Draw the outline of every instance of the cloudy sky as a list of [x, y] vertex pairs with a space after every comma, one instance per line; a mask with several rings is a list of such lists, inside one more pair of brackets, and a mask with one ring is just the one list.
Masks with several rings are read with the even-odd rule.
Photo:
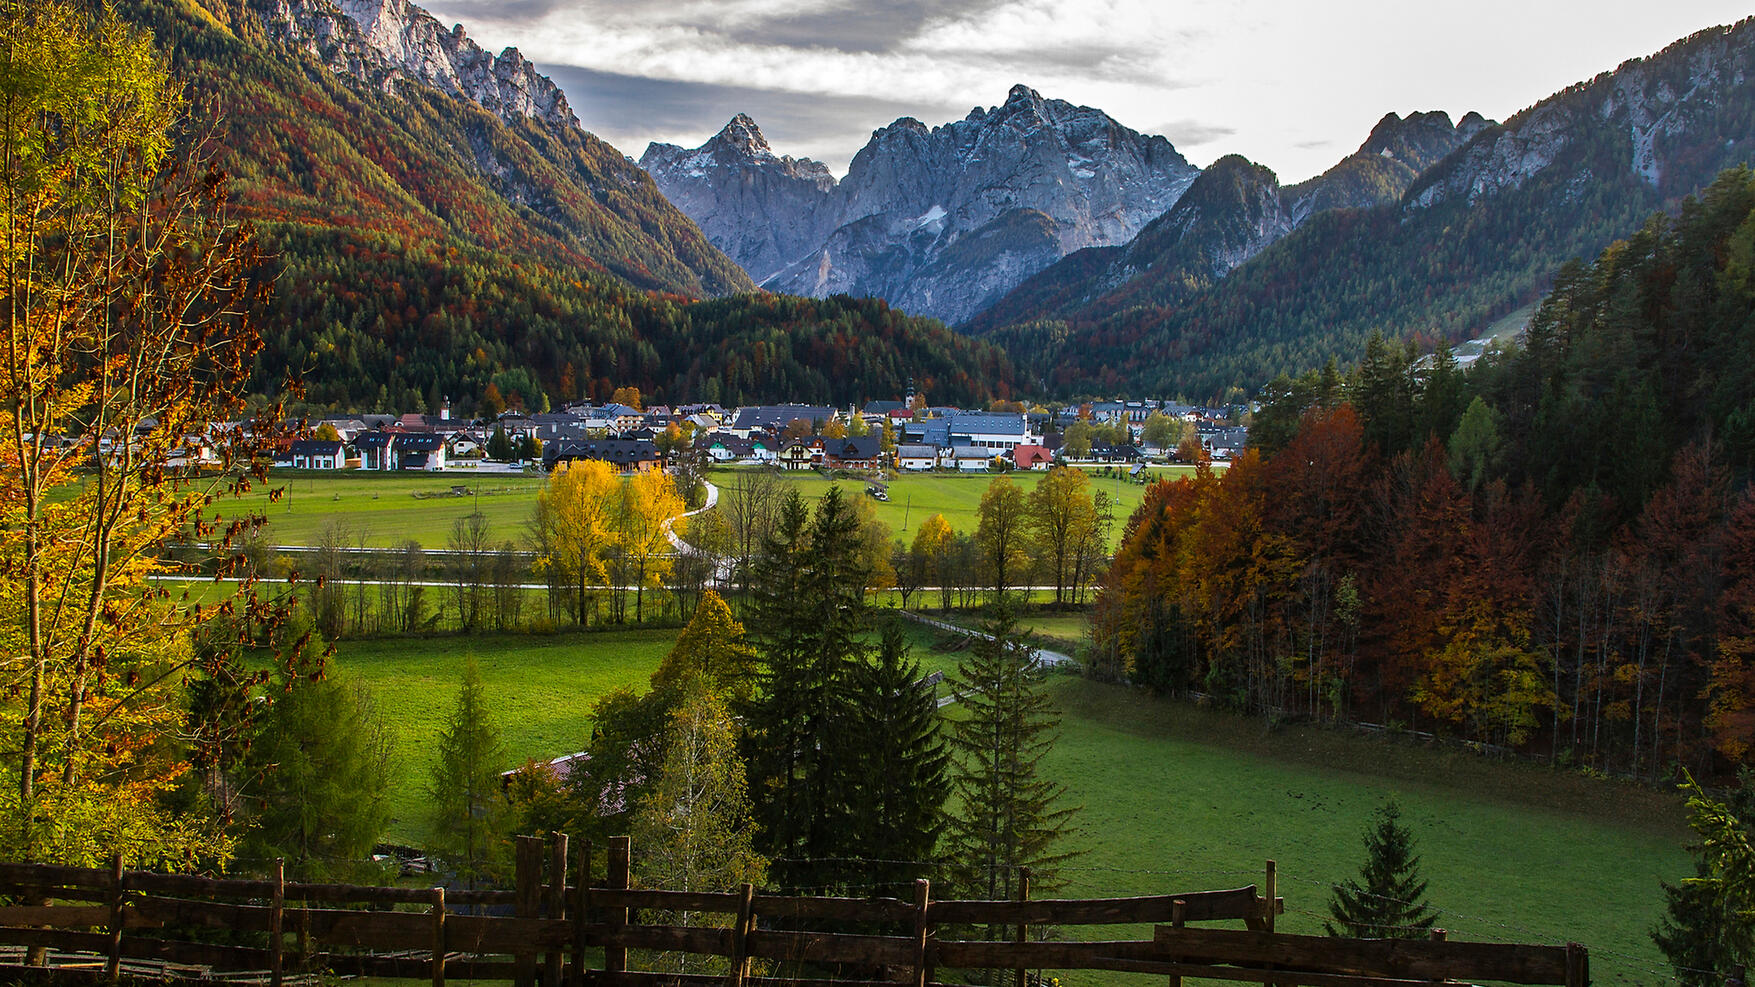
[[1455, 118], [1472, 109], [1499, 120], [1563, 88], [1704, 28], [1748, 16], [1747, 0], [1465, 0], [678, 0], [431, 0], [424, 4], [444, 23], [460, 22], [485, 47], [517, 46], [562, 85], [585, 127], [637, 158], [652, 139], [696, 147], [739, 111], [752, 115], [777, 151], [824, 161], [839, 174], [873, 131], [904, 115], [937, 125], [1003, 101], [1011, 85], [1022, 82], [1048, 96], [1103, 109], [1127, 127], [1166, 136], [1193, 162], [1203, 166], [1225, 153], [1241, 153], [1294, 182], [1318, 173], [1354, 149], [1384, 113], [1443, 109]]

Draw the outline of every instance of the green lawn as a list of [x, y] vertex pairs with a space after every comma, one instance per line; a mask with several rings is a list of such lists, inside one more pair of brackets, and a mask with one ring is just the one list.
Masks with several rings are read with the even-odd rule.
[[477, 658], [490, 705], [502, 730], [507, 749], [515, 759], [550, 758], [582, 749], [588, 739], [590, 706], [597, 697], [621, 685], [645, 689], [650, 675], [674, 643], [678, 632], [674, 629], [559, 634], [350, 640], [338, 643], [335, 668], [362, 681], [371, 691], [395, 742], [389, 797], [394, 818], [388, 839], [419, 843], [422, 833], [420, 815], [426, 772], [446, 718], [455, 706], [465, 655], [472, 652]]
[[[332, 523], [347, 531], [347, 543], [383, 547], [411, 538], [430, 550], [445, 547], [453, 522], [479, 509], [489, 519], [494, 540], [522, 541], [543, 476], [531, 474], [472, 473], [466, 470], [437, 473], [348, 471], [340, 474], [277, 470], [240, 504], [225, 504], [228, 514], [260, 509], [266, 519], [266, 536], [273, 545], [312, 545]], [[943, 513], [955, 531], [974, 532], [979, 502], [992, 477], [985, 474], [905, 474], [889, 485], [890, 502], [875, 502], [878, 516], [905, 540], [932, 513]], [[1117, 500], [1111, 548], [1118, 542], [1123, 524], [1142, 499], [1146, 486], [1128, 480], [1094, 475], [1093, 485]], [[865, 482], [852, 480], [832, 481], [812, 471], [780, 474], [810, 500], [822, 496], [833, 482], [852, 495], [863, 496]], [[1042, 473], [1009, 474], [1027, 494], [1042, 477]], [[736, 474], [729, 469], [712, 470], [708, 479], [721, 483]], [[1153, 468], [1153, 477], [1178, 475], [1188, 468]], [[469, 495], [451, 496], [452, 487], [467, 487]], [[270, 502], [271, 490], [282, 491], [280, 499]]]
[[[1265, 732], [1260, 723], [1058, 674], [1048, 685], [1063, 711], [1062, 736], [1046, 765], [1081, 805], [1078, 841], [1088, 852], [1065, 867], [1067, 896], [1152, 894], [1259, 883], [1265, 860], [1275, 858], [1287, 910], [1282, 930], [1320, 933], [1330, 883], [1355, 875], [1362, 857], [1361, 836], [1373, 810], [1389, 794], [1397, 795], [1420, 844], [1430, 895], [1453, 939], [1587, 943], [1598, 983], [1648, 983], [1664, 979], [1664, 965], [1645, 934], [1661, 908], [1658, 878], [1680, 878], [1687, 868], [1680, 802], [1667, 793], [1461, 753], [1307, 727]], [[342, 642], [336, 665], [369, 684], [397, 739], [391, 839], [417, 841], [424, 772], [438, 731], [455, 698], [463, 654], [474, 651], [510, 751], [517, 757], [552, 757], [583, 746], [591, 700], [619, 684], [641, 688], [676, 635], [675, 630]], [[907, 623], [904, 628], [924, 671], [953, 672], [960, 655], [936, 650], [948, 636]], [[1123, 975], [1073, 974], [1068, 985], [1129, 982]], [[1054, 613], [1038, 620], [1050, 627], [1076, 617]]]
[[[919, 524], [936, 512], [944, 514], [954, 532], [972, 532], [977, 528], [979, 502], [994, 476], [987, 474], [933, 474], [903, 474], [888, 485], [888, 502], [874, 502], [878, 518], [888, 524], [895, 535], [909, 542]], [[1115, 523], [1111, 535], [1111, 550], [1118, 544], [1125, 521], [1142, 500], [1147, 486], [1121, 477], [1104, 477], [1093, 469], [1093, 489], [1105, 491], [1116, 502]], [[810, 500], [821, 496], [833, 485], [839, 485], [848, 495], [863, 496], [868, 482], [860, 480], [831, 480], [812, 471], [785, 472], [780, 475]], [[1007, 475], [1028, 495], [1045, 474], [1034, 472], [1018, 472]], [[1192, 467], [1153, 468], [1152, 477], [1173, 477], [1192, 472]], [[735, 475], [731, 470], [717, 470], [708, 477], [714, 482]], [[1123, 466], [1115, 472], [1126, 473]]]
[[[324, 529], [332, 523], [345, 527], [350, 545], [363, 535], [368, 546], [388, 546], [412, 538], [428, 549], [444, 548], [454, 521], [479, 509], [489, 519], [494, 540], [522, 540], [543, 476], [493, 473], [476, 475], [464, 470], [439, 473], [349, 471], [337, 474], [277, 470], [243, 502], [246, 509], [262, 511], [267, 521], [266, 536], [273, 545], [316, 545]], [[450, 496], [453, 486], [469, 488], [470, 496]], [[280, 501], [269, 502], [269, 490], [283, 490]], [[238, 505], [225, 505], [234, 514]]]
[[[1066, 867], [1069, 896], [1159, 893], [1260, 884], [1266, 859], [1275, 859], [1286, 911], [1280, 930], [1320, 935], [1331, 882], [1356, 877], [1363, 855], [1361, 837], [1371, 814], [1385, 796], [1395, 794], [1418, 841], [1431, 902], [1443, 910], [1438, 923], [1455, 939], [1560, 943], [1577, 940], [1589, 946], [1595, 983], [1606, 984], [1665, 982], [1669, 971], [1645, 934], [1661, 910], [1660, 878], [1675, 880], [1689, 873], [1679, 800], [1667, 794], [1546, 769], [1304, 727], [1266, 734], [1256, 722], [1152, 700], [1132, 691], [1059, 676], [1051, 688], [1064, 713], [1061, 740], [1048, 759], [1049, 769], [1084, 807], [1078, 822], [1089, 854]], [[1117, 982], [1126, 978], [1074, 974], [1070, 983]]]

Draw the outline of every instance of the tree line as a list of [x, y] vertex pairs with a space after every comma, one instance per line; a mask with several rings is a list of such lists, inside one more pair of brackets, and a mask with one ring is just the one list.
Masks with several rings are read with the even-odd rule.
[[1134, 517], [1096, 603], [1094, 666], [1100, 675], [1129, 678], [1168, 693], [1206, 692], [1222, 703], [1263, 716], [1366, 720], [1433, 731], [1645, 779], [1661, 778], [1677, 762], [1715, 773], [1745, 762], [1750, 750], [1751, 675], [1746, 659], [1755, 521], [1750, 444], [1743, 427], [1755, 390], [1746, 354], [1755, 287], [1746, 274], [1755, 220], [1755, 178], [1741, 170], [1727, 173], [1672, 219], [1660, 215], [1588, 266], [1570, 265], [1532, 320], [1522, 346], [1496, 349], [1463, 372], [1443, 348], [1426, 357], [1376, 336], [1349, 375], [1328, 368], [1275, 383], [1251, 428], [1252, 449], [1226, 472], [1155, 485]]

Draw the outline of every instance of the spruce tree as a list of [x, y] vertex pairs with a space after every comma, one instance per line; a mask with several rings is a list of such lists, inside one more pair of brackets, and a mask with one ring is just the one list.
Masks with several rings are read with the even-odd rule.
[[946, 848], [962, 892], [985, 899], [1012, 898], [1021, 867], [1031, 869], [1033, 888], [1047, 891], [1058, 885], [1056, 867], [1077, 854], [1064, 846], [1078, 807], [1067, 804], [1064, 786], [1041, 775], [1041, 762], [1058, 737], [1058, 716], [1041, 687], [1042, 674], [1028, 643], [1017, 633], [1009, 603], [1001, 602], [983, 629], [990, 637], [975, 644], [959, 667], [954, 687], [967, 716], [954, 725], [949, 742], [955, 756], [951, 772], [952, 788], [963, 811], [948, 822]]
[[748, 758], [765, 849], [776, 860], [775, 871], [785, 884], [825, 887], [834, 883], [833, 866], [815, 862], [849, 856], [852, 831], [847, 781], [858, 773], [847, 762], [848, 746], [841, 742], [849, 723], [848, 677], [863, 653], [862, 636], [868, 621], [864, 595], [866, 577], [857, 518], [839, 490], [832, 487], [809, 518], [796, 490], [787, 498], [754, 566], [755, 602], [749, 626], [761, 658], [760, 691], [746, 715]]
[[1400, 806], [1391, 798], [1376, 812], [1377, 822], [1363, 837], [1368, 857], [1361, 869], [1361, 880], [1348, 879], [1334, 888], [1329, 907], [1335, 922], [1324, 922], [1329, 935], [1372, 939], [1425, 938], [1435, 921], [1438, 913], [1424, 899], [1428, 883], [1419, 876], [1419, 860], [1410, 829], [1400, 823]]
[[877, 653], [854, 667], [848, 692], [853, 724], [843, 735], [848, 760], [856, 768], [851, 795], [858, 812], [853, 815], [855, 856], [878, 862], [869, 865], [865, 872], [872, 881], [901, 884], [927, 874], [923, 866], [913, 863], [931, 858], [945, 823], [943, 806], [948, 790], [949, 751], [941, 730], [934, 690], [920, 688], [920, 667], [912, 658], [900, 627], [893, 623], [883, 629]]
[[1677, 884], [1661, 882], [1666, 909], [1649, 935], [1672, 965], [1676, 981], [1686, 987], [1718, 987], [1736, 966], [1749, 964], [1755, 953], [1749, 946], [1755, 935], [1755, 925], [1746, 909], [1749, 888], [1742, 888], [1742, 895], [1728, 894], [1724, 876], [1740, 871], [1746, 875], [1752, 863], [1745, 859], [1740, 866], [1727, 866], [1725, 849], [1755, 844], [1744, 821], [1755, 817], [1755, 791], [1748, 768], [1739, 773], [1739, 783], [1721, 804], [1707, 798], [1694, 786], [1689, 804], [1693, 815], [1691, 821], [1702, 841], [1688, 847], [1694, 859], [1694, 876]]
[[260, 723], [243, 762], [251, 782], [245, 784], [245, 804], [253, 825], [244, 841], [244, 853], [257, 858], [285, 857], [292, 877], [302, 880], [356, 877], [391, 818], [384, 795], [389, 779], [390, 741], [369, 694], [360, 684], [330, 677], [298, 684], [278, 698]]
[[477, 880], [491, 874], [504, 846], [501, 822], [506, 805], [501, 789], [500, 772], [506, 768], [507, 756], [497, 724], [492, 720], [474, 656], [466, 659], [458, 702], [441, 735], [427, 792], [430, 802], [433, 847], [472, 888]]

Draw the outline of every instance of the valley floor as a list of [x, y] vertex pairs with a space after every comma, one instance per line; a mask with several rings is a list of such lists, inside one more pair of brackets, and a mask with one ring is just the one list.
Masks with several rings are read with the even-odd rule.
[[[1366, 819], [1388, 794], [1398, 797], [1419, 844], [1431, 899], [1452, 939], [1587, 943], [1598, 984], [1651, 983], [1668, 980], [1668, 969], [1645, 935], [1662, 907], [1658, 879], [1678, 879], [1688, 868], [1681, 801], [1669, 793], [1405, 742], [1301, 725], [1269, 732], [1253, 721], [1066, 675], [1052, 676], [1049, 686], [1063, 713], [1062, 735], [1047, 764], [1080, 805], [1078, 842], [1087, 852], [1064, 866], [1065, 895], [1088, 896], [1167, 893], [1260, 883], [1266, 859], [1277, 861], [1285, 931], [1320, 933], [1331, 883], [1358, 874]], [[595, 697], [617, 686], [642, 687], [678, 632], [658, 629], [595, 633], [343, 641], [336, 666], [370, 686], [396, 737], [393, 840], [419, 842], [426, 766], [443, 719], [455, 701], [463, 655], [473, 652], [513, 756], [545, 758], [580, 750], [589, 732], [588, 710]], [[957, 657], [938, 633], [910, 624], [909, 636], [925, 671], [954, 671]], [[1076, 983], [1123, 983], [1125, 975], [1081, 974]], [[1064, 614], [1047, 620], [1058, 631]]]

